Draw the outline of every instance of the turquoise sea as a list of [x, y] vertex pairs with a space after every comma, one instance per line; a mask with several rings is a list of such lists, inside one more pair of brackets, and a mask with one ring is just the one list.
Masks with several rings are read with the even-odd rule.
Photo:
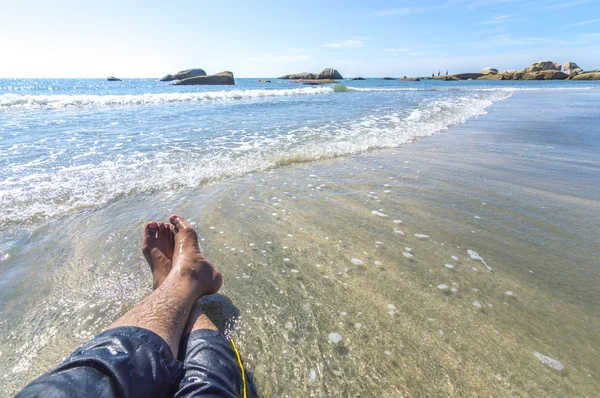
[[[0, 310], [0, 393], [8, 396], [59, 361], [150, 292], [150, 274], [139, 250], [143, 225], [176, 212], [190, 219], [199, 231], [206, 254], [224, 273], [223, 295], [204, 302], [236, 340], [263, 396], [592, 396], [600, 390], [600, 245], [600, 85], [596, 82], [526, 81], [339, 81], [345, 86], [304, 86], [286, 80], [259, 84], [256, 79], [236, 79], [236, 86], [174, 86], [148, 78], [111, 82], [101, 79], [0, 79]], [[560, 362], [564, 369], [556, 370], [545, 356]]]

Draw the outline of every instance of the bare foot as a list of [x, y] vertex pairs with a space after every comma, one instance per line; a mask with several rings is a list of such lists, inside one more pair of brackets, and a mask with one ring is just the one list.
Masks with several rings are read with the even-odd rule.
[[172, 266], [172, 262], [175, 240], [175, 235], [169, 224], [165, 224], [161, 222], [149, 222], [144, 229], [144, 235], [142, 245], [142, 253], [150, 266], [153, 277], [153, 289], [158, 288], [166, 278], [171, 270]]
[[197, 233], [191, 225], [181, 217], [173, 214], [170, 219], [175, 237], [175, 243], [172, 260], [173, 271], [180, 277], [192, 282], [194, 293], [199, 297], [216, 293], [220, 288], [222, 284], [222, 278], [221, 274], [204, 256], [200, 251]]

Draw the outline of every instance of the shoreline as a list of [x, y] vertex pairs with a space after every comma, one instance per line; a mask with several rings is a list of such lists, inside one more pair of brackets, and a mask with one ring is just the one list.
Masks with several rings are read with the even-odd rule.
[[[497, 396], [516, 394], [591, 395], [600, 383], [590, 375], [598, 364], [590, 347], [600, 344], [594, 331], [600, 326], [593, 312], [597, 297], [598, 270], [574, 279], [569, 269], [586, 270], [586, 260], [600, 255], [591, 243], [600, 237], [593, 234], [599, 200], [583, 181], [600, 167], [593, 159], [594, 150], [578, 150], [578, 164], [571, 164], [567, 149], [529, 142], [519, 135], [539, 129], [562, 128], [568, 115], [556, 111], [545, 123], [531, 118], [531, 100], [544, 109], [561, 109], [565, 93], [545, 93], [543, 97], [520, 92], [487, 108], [487, 114], [409, 144], [346, 157], [279, 167], [172, 194], [130, 196], [78, 215], [71, 215], [31, 232], [44, 238], [35, 244], [54, 248], [51, 281], [64, 270], [83, 268], [81, 273], [68, 273], [43, 301], [34, 296], [25, 299], [23, 320], [40, 318], [40, 314], [28, 313], [27, 300], [38, 303], [38, 308], [60, 304], [60, 309], [49, 312], [35, 330], [21, 328], [21, 339], [61, 326], [70, 333], [45, 335], [48, 344], [40, 347], [28, 373], [31, 378], [108, 323], [146, 293], [149, 272], [136, 248], [143, 222], [175, 212], [187, 215], [199, 230], [205, 255], [219, 266], [226, 279], [223, 292], [242, 313], [231, 330], [264, 396], [377, 394], [382, 395], [448, 395], [457, 394]], [[560, 373], [542, 364], [533, 354], [539, 352], [564, 363], [566, 370]], [[140, 220], [116, 229], [113, 220], [133, 217]], [[580, 175], [566, 187], [559, 182], [574, 170]], [[472, 249], [492, 268], [491, 272], [467, 251]], [[343, 338], [338, 344], [328, 340], [329, 333], [337, 333]], [[21, 262], [33, 261], [34, 250], [18, 258]], [[592, 92], [583, 94], [593, 105], [599, 96]], [[76, 315], [83, 315], [84, 325], [76, 325]], [[531, 173], [530, 181], [518, 180]]]

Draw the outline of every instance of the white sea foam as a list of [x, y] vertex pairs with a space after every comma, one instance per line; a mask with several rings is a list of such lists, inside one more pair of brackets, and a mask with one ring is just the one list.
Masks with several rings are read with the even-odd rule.
[[305, 95], [313, 95], [333, 93], [333, 88], [328, 86], [308, 87], [289, 89], [274, 89], [228, 90], [187, 93], [152, 93], [132, 95], [36, 95], [4, 94], [0, 96], [0, 110], [20, 109], [25, 110], [73, 108], [92, 108], [141, 105], [158, 105], [181, 102], [224, 101]]
[[[469, 92], [456, 96], [425, 98], [418, 106], [421, 116], [418, 121], [407, 118], [407, 111], [403, 108], [396, 111], [374, 112], [367, 116], [299, 127], [281, 132], [274, 136], [250, 132], [237, 141], [221, 136], [211, 137], [179, 147], [176, 141], [171, 141], [164, 151], [140, 151], [135, 147], [119, 146], [117, 151], [107, 151], [118, 143], [113, 137], [75, 136], [73, 148], [85, 148], [87, 163], [81, 160], [73, 165], [46, 168], [39, 165], [14, 164], [15, 175], [0, 181], [0, 222], [19, 223], [56, 216], [86, 208], [94, 208], [130, 194], [154, 192], [159, 187], [194, 188], [209, 182], [242, 175], [296, 162], [314, 160], [361, 153], [375, 149], [396, 147], [417, 138], [432, 135], [483, 113], [487, 107], [510, 96], [510, 92], [496, 91], [481, 93]], [[181, 101], [230, 100], [238, 98], [259, 98], [263, 96], [306, 95], [333, 92], [330, 86], [277, 90], [236, 90], [215, 92], [155, 94], [124, 96], [78, 96], [20, 96], [12, 93], [0, 96], [1, 106], [62, 108], [82, 106], [104, 106], [114, 104], [160, 103]], [[147, 145], [152, 145], [157, 136], [148, 136]], [[374, 215], [386, 217], [383, 212], [375, 210]], [[98, 138], [107, 140], [103, 149]], [[66, 164], [73, 164], [68, 157]], [[403, 231], [395, 230], [398, 234], [403, 235]], [[53, 152], [54, 157], [62, 155]]]

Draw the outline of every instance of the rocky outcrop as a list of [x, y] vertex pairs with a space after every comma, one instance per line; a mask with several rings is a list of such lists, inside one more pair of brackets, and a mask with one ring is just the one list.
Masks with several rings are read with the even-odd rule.
[[277, 78], [280, 79], [290, 79], [294, 80], [301, 79], [315, 79], [316, 75], [312, 73], [305, 72], [301, 73], [300, 73], [285, 75]]
[[497, 69], [491, 67], [487, 67], [483, 69], [481, 73], [484, 75], [497, 74], [499, 73]]
[[522, 75], [521, 80], [565, 80], [570, 76], [560, 71], [550, 70], [544, 70], [546, 71], [532, 72], [527, 72]]
[[285, 75], [278, 78], [279, 79], [290, 79], [294, 80], [305, 79], [309, 80], [332, 79], [343, 79], [342, 75], [336, 70], [332, 68], [325, 68], [321, 72], [317, 74], [307, 72]]
[[504, 75], [497, 73], [493, 74], [485, 74], [483, 75], [476, 79], [478, 80], [509, 80], [505, 78]]
[[356, 78], [352, 78], [352, 80], [366, 80], [364, 78], [360, 77], [354, 77]]
[[482, 74], [480, 73], [463, 73], [459, 74], [456, 74], [450, 75], [460, 80], [478, 79], [478, 78], [482, 76]]
[[171, 84], [176, 85], [235, 85], [234, 77], [232, 72], [228, 71], [224, 71], [213, 75], [201, 76], [192, 77], [177, 81]]
[[261, 79], [263, 80], [258, 80], [259, 83], [271, 83], [271, 80], [265, 79]]
[[572, 76], [572, 80], [584, 80], [582, 81], [591, 80], [600, 80], [600, 70], [599, 72], [595, 72], [585, 73], [579, 74], [573, 77]]
[[567, 62], [563, 65], [563, 69], [566, 74], [570, 75], [574, 72], [578, 72], [579, 73], [583, 72], [583, 69], [578, 66], [575, 62]]
[[321, 71], [316, 77], [316, 79], [343, 79], [342, 75], [336, 70], [332, 68], [326, 68]]
[[461, 80], [453, 76], [445, 76], [444, 78], [443, 76], [443, 81], [458, 81]]
[[106, 79], [109, 81], [122, 81], [122, 80], [113, 76], [110, 76]]
[[381, 79], [386, 80], [397, 80], [395, 78], [389, 77], [384, 77]]
[[405, 76], [400, 80], [405, 81], [410, 81], [417, 82], [421, 80], [420, 78], [410, 78]]
[[167, 74], [158, 81], [166, 81], [181, 80], [194, 77], [205, 76], [207, 75], [203, 69], [197, 68], [195, 69], [191, 69], [180, 71], [173, 75]]
[[528, 72], [550, 71], [561, 71], [562, 67], [560, 64], [550, 61], [540, 61], [526, 67], [523, 72], [530, 73]]

